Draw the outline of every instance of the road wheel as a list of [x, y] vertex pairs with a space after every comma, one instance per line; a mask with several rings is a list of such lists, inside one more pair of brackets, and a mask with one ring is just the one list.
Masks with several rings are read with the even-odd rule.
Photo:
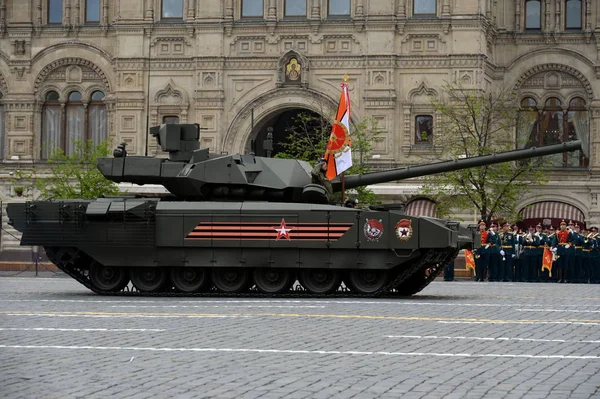
[[170, 277], [173, 284], [178, 291], [186, 293], [190, 293], [202, 291], [206, 289], [210, 282], [210, 276], [208, 271], [206, 268], [196, 267], [177, 267], [171, 269]]
[[337, 270], [329, 269], [304, 269], [300, 271], [299, 280], [301, 285], [308, 291], [313, 294], [329, 294], [335, 291], [339, 288], [341, 281], [341, 275]]
[[259, 291], [268, 294], [280, 294], [289, 291], [295, 281], [294, 274], [290, 269], [276, 268], [259, 268], [254, 271], [254, 281]]
[[105, 266], [97, 262], [93, 262], [90, 267], [89, 276], [92, 284], [98, 289], [102, 291], [115, 292], [122, 290], [129, 282], [129, 273], [125, 267], [117, 267]]
[[353, 269], [348, 273], [348, 278], [344, 280], [347, 286], [354, 292], [362, 294], [372, 294], [383, 288], [388, 281], [389, 277], [389, 274], [387, 270], [366, 269]]
[[164, 269], [159, 267], [136, 267], [131, 269], [131, 279], [132, 283], [139, 291], [146, 292], [156, 292], [161, 290], [168, 283], [168, 276]]
[[250, 274], [247, 269], [241, 268], [235, 268], [217, 268], [213, 269], [212, 276], [214, 285], [222, 292], [231, 293], [238, 293], [246, 291], [249, 287], [251, 283], [251, 279]]

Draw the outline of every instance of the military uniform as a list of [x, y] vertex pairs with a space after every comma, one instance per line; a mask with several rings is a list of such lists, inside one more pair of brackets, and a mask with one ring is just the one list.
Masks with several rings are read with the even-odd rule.
[[536, 252], [539, 246], [540, 242], [539, 236], [535, 235], [531, 230], [527, 234], [519, 237], [519, 241], [523, 248], [522, 260], [523, 270], [523, 281], [528, 282], [532, 282], [536, 277]]
[[573, 239], [573, 257], [571, 267], [569, 274], [570, 281], [576, 283], [580, 283], [584, 281], [584, 252], [583, 254], [584, 237], [578, 231], [578, 225], [574, 225], [576, 226], [575, 230], [571, 232]]
[[323, 158], [313, 169], [311, 173], [312, 183], [320, 185], [324, 187], [328, 194], [328, 201], [333, 197], [333, 191], [331, 181], [327, 178], [326, 173], [321, 166], [326, 162]]
[[[500, 238], [498, 233], [490, 229], [487, 236], [486, 241], [486, 245], [488, 252], [489, 258], [488, 270], [489, 268], [489, 274], [488, 281], [500, 281], [501, 277], [500, 272]], [[492, 223], [490, 227], [497, 227], [497, 224]]]
[[488, 233], [485, 229], [487, 224], [483, 220], [479, 222], [480, 230], [480, 247], [476, 249], [475, 254], [475, 281], [485, 281], [487, 275], [489, 258], [488, 253], [488, 249], [486, 246]]
[[600, 284], [600, 236], [598, 233], [598, 228], [592, 226], [592, 237], [589, 239], [593, 242], [591, 250], [590, 283]]
[[[505, 230], [499, 233], [500, 248], [499, 253], [500, 257], [499, 268], [499, 280], [506, 282], [513, 280], [514, 274], [514, 258], [516, 257], [515, 252], [515, 233], [511, 230]], [[501, 227], [509, 226], [508, 222], [504, 222]]]
[[573, 237], [570, 231], [566, 230], [562, 230], [563, 225], [566, 229], [567, 224], [564, 220], [560, 222], [561, 230], [556, 233], [556, 249], [557, 259], [555, 263], [556, 275], [559, 283], [568, 282], [570, 278], [568, 274], [572, 259], [572, 245]]
[[592, 233], [585, 234], [585, 232], [581, 235], [583, 239], [582, 248], [582, 278], [581, 282], [586, 283], [591, 282], [592, 250], [594, 244], [594, 240], [590, 237], [592, 237]]

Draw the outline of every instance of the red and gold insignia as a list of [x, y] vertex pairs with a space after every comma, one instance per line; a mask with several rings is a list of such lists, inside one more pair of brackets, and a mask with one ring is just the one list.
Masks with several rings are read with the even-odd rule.
[[411, 220], [407, 219], [402, 219], [396, 224], [395, 229], [396, 235], [400, 240], [405, 241], [409, 240], [412, 236], [413, 230], [411, 224]]
[[381, 237], [382, 237], [384, 230], [383, 224], [381, 219], [378, 220], [374, 219], [367, 219], [363, 229], [364, 234], [368, 241], [373, 241], [378, 242]]

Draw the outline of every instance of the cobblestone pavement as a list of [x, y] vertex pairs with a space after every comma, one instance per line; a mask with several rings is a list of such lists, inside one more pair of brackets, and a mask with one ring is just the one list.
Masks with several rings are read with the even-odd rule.
[[96, 296], [69, 278], [20, 277], [0, 277], [0, 396], [4, 398], [73, 398], [77, 397], [154, 398], [187, 397], [214, 398], [399, 398], [600, 398], [600, 286], [456, 282], [435, 282], [420, 294], [408, 299], [361, 299], [303, 300], [192, 298], [132, 298]]

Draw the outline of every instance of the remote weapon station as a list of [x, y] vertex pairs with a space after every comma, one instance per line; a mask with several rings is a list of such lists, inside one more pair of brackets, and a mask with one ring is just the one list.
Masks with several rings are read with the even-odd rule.
[[[268, 158], [251, 155], [219, 155], [199, 148], [200, 126], [192, 124], [154, 126], [150, 131], [169, 158], [128, 156], [123, 144], [114, 151], [114, 157], [98, 159], [98, 169], [111, 181], [163, 185], [173, 196], [162, 198], [115, 197], [84, 200], [36, 201], [9, 204], [7, 210], [10, 224], [22, 233], [21, 244], [43, 246], [50, 260], [60, 269], [96, 293], [113, 294], [126, 292], [149, 295], [337, 295], [377, 296], [392, 294], [411, 295], [420, 291], [439, 274], [445, 265], [454, 260], [459, 250], [473, 247], [474, 233], [455, 222], [432, 218], [406, 216], [399, 207], [377, 206], [367, 210], [330, 205], [325, 188], [311, 183], [311, 166], [304, 161]], [[536, 157], [582, 149], [580, 140], [568, 143], [365, 174], [346, 176], [345, 187], [350, 188], [473, 167]], [[333, 191], [341, 191], [340, 181], [333, 181]]]

